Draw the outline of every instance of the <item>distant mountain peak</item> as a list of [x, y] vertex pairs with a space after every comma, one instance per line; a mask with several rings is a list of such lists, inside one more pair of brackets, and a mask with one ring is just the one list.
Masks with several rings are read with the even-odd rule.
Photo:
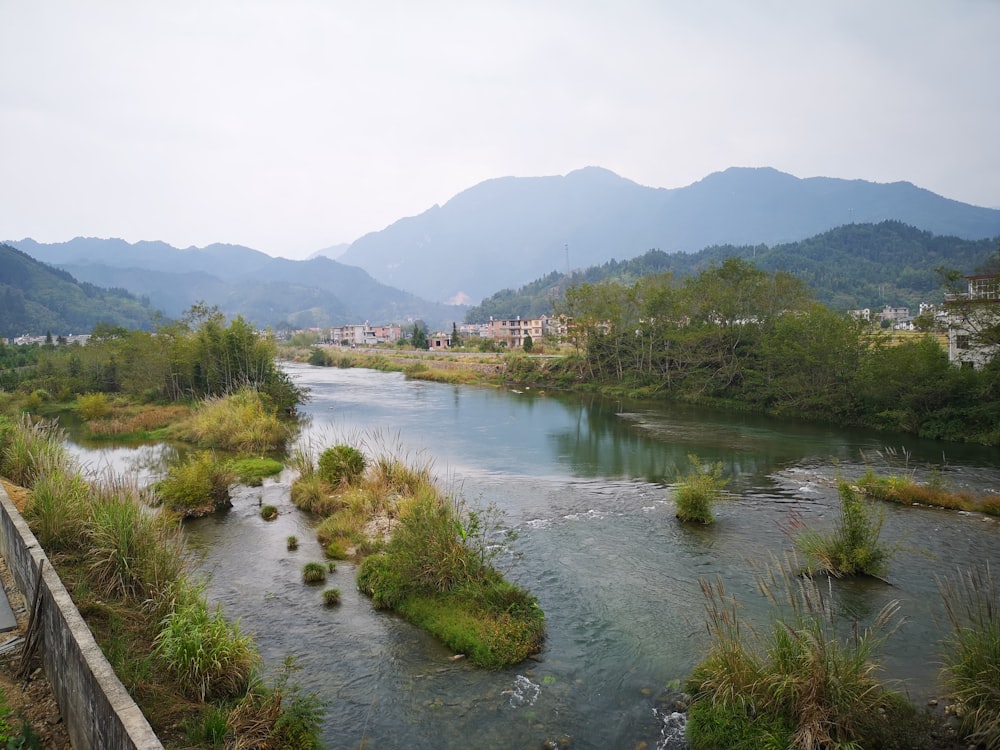
[[548, 273], [636, 257], [655, 247], [665, 252], [696, 252], [708, 246], [774, 244], [797, 241], [845, 224], [895, 219], [924, 230], [971, 239], [1000, 235], [1000, 211], [961, 204], [905, 183], [885, 184], [825, 177], [800, 178], [768, 166], [733, 166], [685, 187], [672, 189], [645, 187], [600, 166], [586, 166], [559, 177], [502, 177], [482, 182], [459, 193], [443, 205], [360, 238], [341, 256], [341, 261], [363, 267], [377, 279], [430, 299], [444, 301], [458, 288], [477, 301], [499, 289], [516, 288]]

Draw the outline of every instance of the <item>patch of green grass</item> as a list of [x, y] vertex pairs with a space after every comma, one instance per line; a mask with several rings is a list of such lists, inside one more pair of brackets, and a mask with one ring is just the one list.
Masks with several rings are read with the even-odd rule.
[[858, 482], [858, 486], [864, 494], [871, 498], [903, 505], [924, 505], [952, 509], [997, 514], [1000, 497], [990, 496], [979, 497], [968, 491], [949, 491], [938, 483], [921, 484], [912, 478], [897, 476], [878, 477], [871, 469]]
[[278, 515], [278, 510], [276, 506], [268, 504], [270, 505], [264, 505], [260, 510], [259, 514], [262, 519], [266, 521], [272, 521], [277, 519]]
[[338, 588], [325, 589], [322, 595], [324, 604], [329, 607], [335, 606], [341, 604], [341, 592]]
[[241, 458], [230, 461], [230, 468], [239, 482], [249, 486], [260, 486], [263, 479], [280, 473], [284, 467], [280, 461], [268, 458]]
[[522, 610], [505, 611], [486, 606], [476, 597], [462, 592], [435, 595], [421, 594], [410, 595], [395, 609], [409, 621], [433, 634], [456, 653], [465, 654], [474, 665], [487, 669], [500, 669], [520, 662], [540, 649], [544, 631], [544, 617], [533, 600]]

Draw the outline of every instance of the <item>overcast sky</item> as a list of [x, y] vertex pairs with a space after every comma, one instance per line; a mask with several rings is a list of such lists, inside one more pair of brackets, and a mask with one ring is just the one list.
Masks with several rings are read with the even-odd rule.
[[1000, 208], [1000, 0], [625, 0], [587, 1], [174, 0], [153, 3], [128, 0], [0, 0], [0, 239], [58, 242], [81, 236], [165, 241], [180, 248], [225, 241], [292, 258], [347, 241], [423, 211], [490, 177], [564, 174], [592, 164], [648, 186], [682, 187], [730, 166], [771, 166], [800, 177], [825, 176], [882, 182], [909, 181], [947, 197], [983, 206]]

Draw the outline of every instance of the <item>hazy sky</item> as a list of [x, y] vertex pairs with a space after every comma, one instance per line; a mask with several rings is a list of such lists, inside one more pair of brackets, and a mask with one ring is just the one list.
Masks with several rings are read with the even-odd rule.
[[240, 244], [294, 258], [383, 228], [491, 177], [563, 174], [588, 165], [602, 166], [646, 186], [681, 187], [730, 166], [771, 166], [796, 175], [911, 182], [958, 201], [1000, 208], [1000, 0], [604, 0], [383, 1], [375, 0], [173, 0], [153, 3], [130, 0], [0, 0], [0, 238], [56, 242], [83, 236], [165, 241], [179, 247], [224, 242]]

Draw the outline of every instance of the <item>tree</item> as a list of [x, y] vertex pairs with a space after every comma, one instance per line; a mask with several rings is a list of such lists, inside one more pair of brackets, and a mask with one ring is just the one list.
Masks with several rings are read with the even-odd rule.
[[453, 327], [451, 337], [451, 344], [452, 348], [457, 348], [461, 346], [461, 341], [459, 333], [457, 328], [457, 324], [453, 320]]
[[418, 349], [427, 350], [429, 345], [425, 331], [422, 328], [418, 323], [414, 323], [413, 329], [411, 335], [411, 343], [414, 348]]
[[527, 353], [531, 353], [533, 349], [533, 340], [530, 334], [525, 334], [522, 345], [523, 351]]

